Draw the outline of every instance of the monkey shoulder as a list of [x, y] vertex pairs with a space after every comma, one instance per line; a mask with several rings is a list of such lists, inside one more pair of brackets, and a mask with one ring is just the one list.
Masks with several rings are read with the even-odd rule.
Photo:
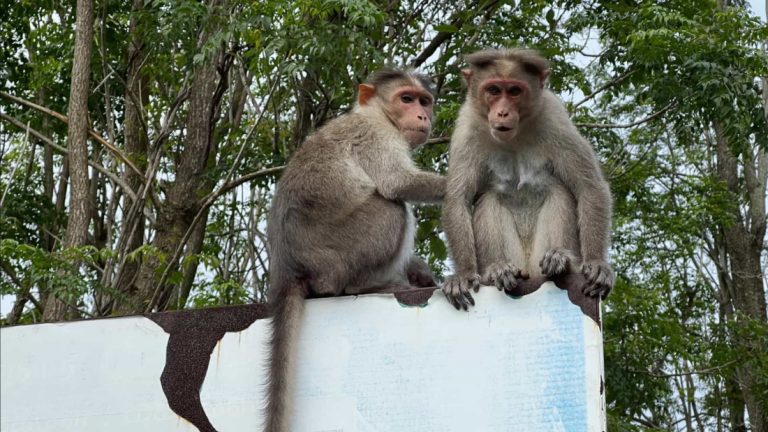
[[541, 114], [537, 117], [536, 126], [537, 130], [535, 135], [541, 138], [539, 144], [552, 151], [567, 149], [569, 147], [580, 147], [589, 146], [588, 141], [581, 135], [576, 127], [573, 123], [570, 115], [561, 99], [554, 93], [548, 90], [543, 93]]
[[278, 184], [276, 198], [286, 209], [290, 209], [296, 214], [320, 221], [326, 214], [331, 215], [349, 211], [363, 204], [375, 191], [375, 185], [356, 160], [351, 147], [355, 140], [343, 135], [351, 130], [348, 123], [342, 116], [328, 123], [307, 138], [300, 149], [296, 151], [287, 166]]

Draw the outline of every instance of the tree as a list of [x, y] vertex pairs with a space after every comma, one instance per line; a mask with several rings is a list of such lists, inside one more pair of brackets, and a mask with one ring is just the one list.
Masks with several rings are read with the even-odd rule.
[[[89, 194], [87, 132], [89, 128], [88, 111], [88, 98], [90, 91], [91, 58], [94, 16], [94, 0], [78, 0], [75, 45], [68, 113], [68, 130], [67, 139], [71, 190], [70, 194], [68, 219], [63, 248], [74, 248], [85, 244], [88, 231], [90, 199]], [[67, 311], [68, 300], [63, 292], [54, 291], [47, 299], [43, 320], [54, 321], [63, 319]], [[74, 263], [72, 271], [77, 271], [78, 264]]]

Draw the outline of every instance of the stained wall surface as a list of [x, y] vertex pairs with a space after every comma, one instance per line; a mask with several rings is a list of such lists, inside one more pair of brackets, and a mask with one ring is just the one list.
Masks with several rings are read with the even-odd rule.
[[[401, 305], [391, 294], [309, 300], [299, 342], [293, 431], [302, 432], [337, 431], [393, 432], [402, 431], [605, 431], [602, 337], [598, 323], [570, 301], [567, 292], [548, 282], [532, 293], [514, 299], [486, 286], [475, 296], [476, 306], [468, 312], [455, 311], [438, 291], [421, 307]], [[256, 319], [262, 311], [246, 306], [205, 311], [158, 315], [12, 327], [0, 329], [0, 429], [5, 432], [63, 431], [255, 431], [261, 428], [269, 318]], [[195, 370], [203, 384], [197, 400]], [[188, 419], [173, 412], [172, 405]]]

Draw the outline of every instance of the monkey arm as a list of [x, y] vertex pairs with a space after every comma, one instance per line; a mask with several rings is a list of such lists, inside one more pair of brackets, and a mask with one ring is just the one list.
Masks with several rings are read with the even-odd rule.
[[455, 268], [454, 274], [445, 279], [442, 289], [449, 302], [458, 310], [466, 310], [475, 304], [471, 294], [471, 290], [478, 291], [480, 280], [478, 273], [474, 231], [471, 212], [472, 200], [477, 190], [478, 176], [478, 170], [470, 165], [466, 166], [461, 162], [453, 162], [459, 159], [452, 157], [449, 169], [448, 186], [442, 220]]
[[581, 257], [583, 262], [594, 261], [607, 261], [607, 252], [609, 247], [612, 209], [612, 199], [609, 186], [603, 176], [595, 154], [589, 143], [585, 140], [574, 130], [570, 142], [568, 151], [556, 152], [555, 165], [559, 175], [570, 189], [576, 200], [578, 217], [579, 237], [581, 248]]
[[395, 143], [384, 143], [378, 150], [373, 143], [369, 143], [370, 145], [365, 151], [360, 153], [357, 158], [359, 164], [374, 183], [379, 194], [389, 200], [397, 200], [411, 202], [438, 202], [444, 199], [446, 187], [446, 178], [438, 174], [422, 171], [417, 168], [412, 160], [408, 149], [402, 148]]
[[452, 155], [449, 169], [447, 189], [442, 221], [455, 267], [455, 272], [463, 275], [474, 274], [478, 273], [474, 231], [471, 212], [472, 202], [478, 190], [480, 179], [480, 170], [473, 159], [466, 159], [459, 155]]
[[442, 201], [445, 196], [446, 184], [446, 180], [443, 176], [433, 173], [415, 170], [398, 173], [397, 177], [393, 179], [389, 182], [385, 182], [378, 187], [383, 196], [392, 196], [387, 199], [398, 199], [403, 201], [412, 202], [434, 203]]

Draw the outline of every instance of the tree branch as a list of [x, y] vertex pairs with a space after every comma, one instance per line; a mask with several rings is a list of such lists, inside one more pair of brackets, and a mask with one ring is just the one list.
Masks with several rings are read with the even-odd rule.
[[[0, 119], [7, 121], [15, 126], [28, 132], [61, 154], [68, 155], [69, 153], [67, 149], [56, 144], [49, 138], [45, 136], [40, 132], [25, 125], [22, 122], [3, 113], [0, 113]], [[135, 192], [119, 177], [101, 165], [93, 161], [88, 160], [89, 165], [106, 176], [125, 191], [134, 201], [137, 197]]]
[[[67, 117], [55, 111], [18, 97], [9, 94], [3, 91], [0, 91], [0, 97], [34, 109], [38, 111], [53, 117], [69, 125], [69, 121]], [[143, 178], [143, 173], [118, 149], [113, 145], [102, 138], [98, 133], [91, 129], [86, 130], [90, 137], [106, 148], [131, 169], [141, 178]]]
[[577, 108], [581, 105], [595, 97], [598, 94], [607, 89], [620, 83], [632, 74], [636, 72], [636, 70], [630, 70], [619, 76], [607, 82], [589, 94], [583, 99], [577, 103], [573, 105], [573, 108]]
[[660, 110], [643, 119], [631, 123], [625, 124], [608, 124], [586, 123], [575, 123], [576, 127], [590, 128], [613, 129], [629, 128], [637, 126], [651, 121], [657, 118], [668, 111], [675, 106], [678, 102], [674, 101], [669, 104]]
[[698, 375], [709, 374], [714, 373], [721, 369], [728, 367], [738, 362], [740, 360], [736, 359], [725, 363], [721, 365], [715, 366], [697, 371], [683, 372], [665, 374], [667, 373], [656, 373], [647, 371], [639, 370], [632, 370], [627, 370], [632, 373], [649, 375], [649, 376], [657, 378], [669, 378], [687, 376], [694, 375]]
[[[450, 32], [440, 31], [435, 36], [430, 43], [415, 59], [411, 61], [410, 66], [415, 68], [421, 66], [440, 46], [451, 38], [456, 32]], [[462, 15], [466, 10], [455, 13], [449, 24], [459, 29], [462, 28], [466, 21]], [[479, 9], [478, 13], [484, 13], [492, 10], [500, 6], [500, 2], [497, 0], [492, 0]]]

